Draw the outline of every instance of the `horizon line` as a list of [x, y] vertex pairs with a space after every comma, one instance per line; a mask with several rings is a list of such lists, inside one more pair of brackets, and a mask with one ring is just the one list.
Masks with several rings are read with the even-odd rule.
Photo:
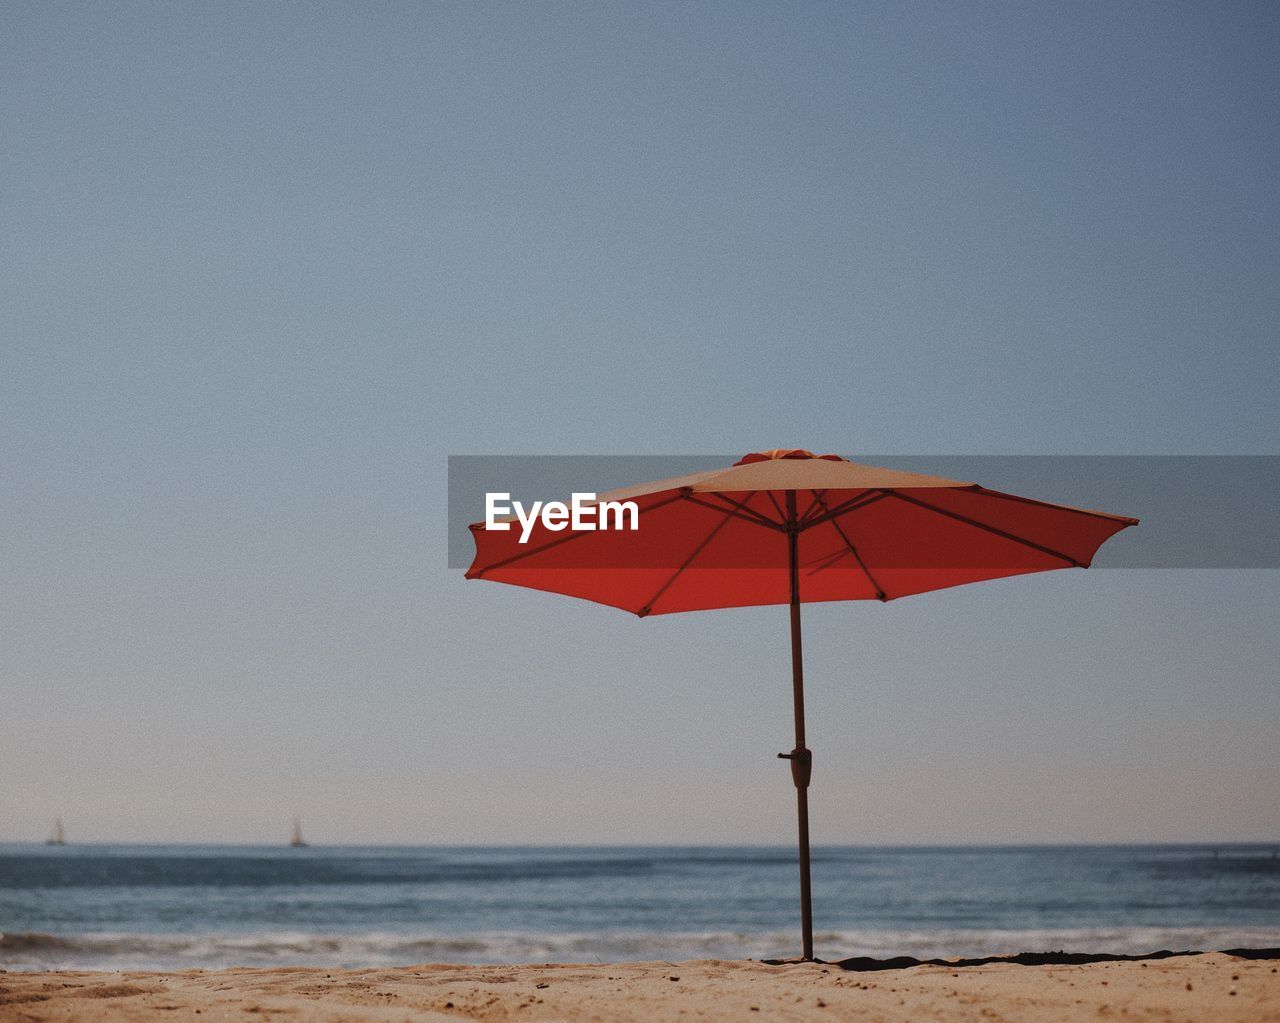
[[[1009, 842], [992, 841], [954, 842], [851, 842], [813, 843], [812, 849], [861, 849], [876, 850], [899, 849], [1024, 849], [1145, 847], [1196, 848], [1251, 847], [1280, 850], [1280, 838], [1270, 840], [1243, 839], [1155, 841], [1150, 840]], [[343, 842], [329, 843], [309, 841], [301, 848], [312, 849], [512, 849], [732, 849], [793, 850], [789, 843], [734, 843], [698, 842], [676, 843], [637, 842], [556, 843], [502, 842], [481, 843], [469, 842]], [[28, 846], [44, 848], [94, 848], [117, 847], [157, 848], [296, 849], [288, 841], [266, 842], [206, 842], [190, 840], [168, 841], [122, 841], [100, 840], [68, 841], [63, 845], [51, 845], [47, 840], [33, 839], [0, 840], [0, 846]]]

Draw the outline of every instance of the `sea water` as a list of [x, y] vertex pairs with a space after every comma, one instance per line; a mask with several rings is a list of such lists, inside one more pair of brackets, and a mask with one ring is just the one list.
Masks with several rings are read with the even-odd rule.
[[[180, 968], [285, 964], [365, 967], [432, 962], [581, 962], [798, 955], [799, 948], [798, 870], [794, 850], [776, 848], [668, 847], [318, 848], [0, 845], [0, 969], [97, 968]], [[1280, 859], [1274, 846], [902, 847], [824, 847], [813, 851], [815, 951], [821, 957], [914, 955], [921, 958], [1061, 950], [1114, 953], [1280, 946]]]

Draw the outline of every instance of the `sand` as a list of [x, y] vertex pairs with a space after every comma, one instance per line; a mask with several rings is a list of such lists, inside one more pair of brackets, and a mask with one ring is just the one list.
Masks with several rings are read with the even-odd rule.
[[1032, 966], [998, 963], [975, 966], [927, 965], [871, 972], [851, 972], [834, 965], [800, 964], [774, 966], [748, 961], [477, 967], [441, 965], [365, 970], [309, 968], [231, 969], [214, 971], [94, 973], [90, 972], [0, 973], [0, 1021], [198, 1021], [295, 1020], [301, 1022], [502, 1020], [660, 1023], [664, 1021], [718, 1020], [998, 1021], [1159, 1020], [1163, 1023], [1263, 1023], [1280, 1020], [1280, 962], [1209, 953], [1154, 961]]

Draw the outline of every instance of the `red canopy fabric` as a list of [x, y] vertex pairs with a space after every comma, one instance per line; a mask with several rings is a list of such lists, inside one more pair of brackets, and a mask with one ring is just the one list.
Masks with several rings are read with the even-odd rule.
[[[789, 533], [797, 531], [800, 601], [887, 600], [982, 580], [1089, 565], [1101, 543], [1138, 520], [1005, 494], [972, 483], [854, 463], [837, 456], [783, 449], [747, 455], [732, 467], [624, 488], [599, 496], [597, 501], [633, 501], [638, 509], [638, 530], [552, 531], [537, 523], [523, 544], [519, 527], [503, 531], [471, 525], [477, 553], [466, 577], [485, 579], [578, 597], [644, 615], [741, 606], [784, 604], [790, 602]], [[786, 514], [788, 492], [795, 494], [795, 520]]]

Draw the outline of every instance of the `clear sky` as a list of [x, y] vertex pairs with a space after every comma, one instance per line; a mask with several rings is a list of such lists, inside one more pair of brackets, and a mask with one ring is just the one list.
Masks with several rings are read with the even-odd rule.
[[[60, 815], [72, 840], [282, 842], [296, 812], [313, 842], [790, 842], [794, 791], [776, 753], [791, 746], [786, 609], [768, 608], [647, 620], [557, 597], [467, 582], [445, 566], [445, 466], [450, 453], [695, 453], [796, 446], [842, 453], [1279, 454], [1280, 8], [1271, 3], [612, 3], [30, 3], [0, 7], [0, 840], [42, 839]], [[879, 605], [843, 604], [805, 609], [815, 842], [1280, 839], [1280, 571], [1113, 571], [1040, 575]]]

